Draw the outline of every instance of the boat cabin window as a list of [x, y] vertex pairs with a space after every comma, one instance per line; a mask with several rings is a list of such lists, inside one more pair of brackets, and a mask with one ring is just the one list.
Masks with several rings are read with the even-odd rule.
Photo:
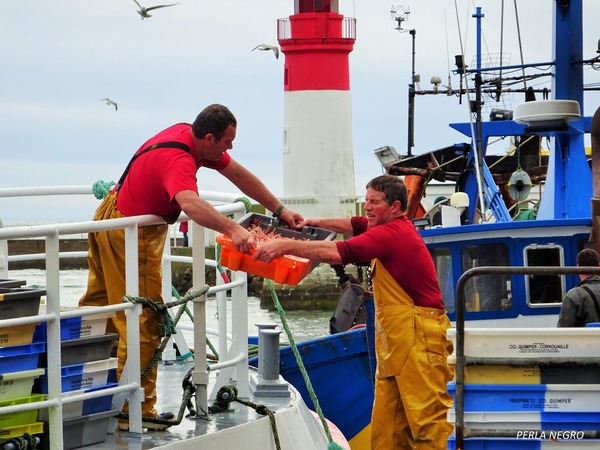
[[[501, 311], [511, 309], [512, 305], [511, 280], [510, 275], [505, 274], [491, 275], [476, 276], [468, 280], [465, 286], [466, 293], [465, 300], [465, 310], [473, 312], [486, 311]], [[505, 244], [469, 245], [462, 249], [462, 266], [463, 272], [475, 267], [490, 266], [510, 266], [508, 248]]]
[[431, 255], [434, 262], [440, 290], [441, 292], [445, 307], [447, 312], [453, 312], [455, 309], [455, 292], [453, 279], [452, 260], [450, 248], [435, 248], [430, 250]]
[[[527, 302], [532, 305], [544, 305], [550, 303], [561, 303], [565, 293], [565, 279], [564, 275], [548, 274], [550, 275], [525, 275], [526, 284]], [[525, 266], [531, 267], [544, 266], [553, 266], [560, 267], [564, 265], [564, 256], [563, 247], [556, 245], [533, 245], [524, 248], [524, 260]]]

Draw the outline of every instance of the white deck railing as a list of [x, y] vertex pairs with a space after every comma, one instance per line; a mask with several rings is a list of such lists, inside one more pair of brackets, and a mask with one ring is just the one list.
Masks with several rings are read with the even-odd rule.
[[[91, 232], [119, 229], [125, 229], [126, 277], [126, 295], [138, 297], [138, 227], [163, 223], [163, 218], [148, 215], [100, 221], [77, 222], [3, 228], [0, 219], [0, 278], [8, 278], [10, 262], [31, 259], [44, 259], [46, 263], [46, 313], [37, 316], [0, 320], [0, 328], [29, 323], [47, 322], [48, 388], [47, 401], [0, 408], [0, 414], [43, 408], [49, 408], [50, 450], [63, 449], [62, 405], [114, 393], [113, 405], [119, 409], [126, 398], [129, 402], [130, 431], [142, 434], [141, 404], [144, 391], [140, 388], [139, 329], [139, 317], [142, 308], [139, 304], [125, 303], [121, 305], [61, 311], [61, 297], [59, 261], [61, 257], [85, 257], [86, 252], [59, 252], [59, 240], [61, 236], [77, 234], [86, 235]], [[127, 320], [128, 360], [118, 387], [63, 398], [61, 386], [61, 355], [60, 318], [82, 316], [125, 309]], [[218, 326], [220, 362], [209, 367], [206, 355], [207, 334], [205, 301], [206, 294], [193, 301], [195, 357], [192, 381], [196, 386], [196, 410], [200, 414], [208, 411], [209, 387], [209, 371], [219, 370], [216, 384], [211, 386], [210, 398], [224, 385], [235, 378], [240, 396], [249, 396], [248, 349], [247, 277], [245, 273], [233, 273], [231, 283], [225, 283], [217, 272], [215, 277], [217, 285], [210, 288], [207, 293], [215, 293], [220, 313]], [[191, 241], [193, 257], [172, 256], [168, 239], [163, 260], [163, 298], [166, 303], [172, 298], [171, 277], [171, 262], [176, 260], [191, 263], [193, 272], [193, 285], [196, 290], [205, 286], [205, 266], [217, 267], [215, 261], [204, 259], [207, 244], [205, 229], [192, 222]], [[79, 186], [18, 188], [0, 189], [0, 198], [37, 196], [42, 195], [91, 195], [91, 188]], [[239, 218], [245, 213], [245, 204], [235, 201], [240, 195], [204, 191], [202, 197], [212, 203], [219, 212]], [[8, 239], [40, 238], [45, 240], [45, 254], [27, 255], [8, 255]], [[227, 309], [225, 290], [231, 290], [231, 314], [224, 313]], [[176, 333], [177, 346], [188, 348], [181, 333]], [[227, 330], [231, 316], [231, 335]], [[179, 220], [189, 219], [183, 214]]]

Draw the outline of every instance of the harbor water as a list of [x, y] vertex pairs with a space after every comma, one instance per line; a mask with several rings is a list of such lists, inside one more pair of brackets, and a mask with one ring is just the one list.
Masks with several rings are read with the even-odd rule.
[[[285, 313], [286, 321], [295, 341], [298, 342], [322, 336], [329, 333], [329, 320], [332, 315], [333, 311], [304, 310], [294, 310]], [[87, 281], [88, 271], [84, 269], [73, 269], [69, 270], [61, 270], [60, 274], [61, 298], [61, 306], [70, 307], [77, 306], [79, 299], [85, 292]], [[248, 297], [248, 325], [249, 335], [257, 335], [256, 323], [276, 323], [279, 329], [283, 329], [281, 320], [277, 311], [271, 311], [261, 308], [259, 299], [255, 297]], [[9, 270], [9, 279], [25, 280], [27, 286], [36, 286], [44, 288], [46, 284], [45, 271], [37, 269], [26, 269], [22, 270]], [[217, 329], [217, 300], [211, 296], [206, 301], [207, 315], [207, 327]], [[184, 314], [180, 323], [191, 325], [191, 321]], [[184, 331], [187, 341], [191, 343], [191, 331], [188, 339], [188, 332]], [[281, 338], [283, 343], [288, 340], [283, 332]]]

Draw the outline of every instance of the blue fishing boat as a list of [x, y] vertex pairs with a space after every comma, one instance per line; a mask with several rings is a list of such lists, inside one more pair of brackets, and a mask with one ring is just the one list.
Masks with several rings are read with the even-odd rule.
[[[584, 116], [584, 67], [598, 64], [600, 56], [583, 55], [582, 35], [583, 0], [553, 1], [554, 50], [554, 60], [507, 67], [482, 67], [479, 57], [473, 69], [462, 65], [456, 69], [464, 81], [474, 79], [475, 89], [458, 94], [467, 95], [475, 121], [449, 125], [464, 134], [470, 141], [415, 156], [400, 157], [394, 155], [383, 164], [387, 173], [404, 177], [411, 192], [408, 209], [434, 260], [446, 308], [454, 324], [457, 318], [457, 286], [463, 273], [478, 267], [502, 266], [545, 269], [529, 274], [486, 273], [466, 281], [464, 300], [464, 320], [471, 327], [556, 327], [562, 297], [579, 281], [574, 273], [560, 273], [560, 268], [575, 266], [577, 252], [588, 246], [599, 248], [597, 223], [599, 190], [595, 181], [599, 177], [596, 154], [600, 151], [600, 112], [593, 118]], [[365, 328], [356, 328], [298, 344], [298, 349], [324, 414], [338, 425], [354, 450], [369, 450], [370, 413], [373, 399], [374, 361], [372, 331], [367, 318]], [[534, 89], [522, 89], [524, 102], [512, 111], [498, 111], [485, 121], [481, 114], [482, 92], [491, 85], [499, 94], [503, 92], [502, 68], [526, 70], [538, 66], [551, 67], [552, 87], [536, 94], [549, 99], [534, 101]], [[422, 208], [421, 200], [425, 185], [433, 179], [455, 182], [455, 194], [438, 202], [428, 212]], [[288, 347], [281, 350], [281, 371], [300, 390], [308, 404], [312, 405], [297, 363]], [[496, 137], [513, 139], [514, 151], [512, 158], [499, 158], [487, 154], [488, 141]], [[482, 10], [478, 7], [473, 15], [477, 24], [477, 49], [481, 49]], [[348, 323], [354, 323], [356, 310], [349, 305], [357, 300], [349, 295], [350, 303], [337, 309], [351, 311]], [[540, 141], [547, 138], [553, 143], [548, 155], [541, 153]], [[592, 156], [586, 154], [585, 135], [592, 133]], [[528, 198], [534, 183], [542, 194], [540, 198]], [[377, 149], [389, 157], [393, 148]], [[372, 299], [367, 299], [362, 307], [372, 309]]]

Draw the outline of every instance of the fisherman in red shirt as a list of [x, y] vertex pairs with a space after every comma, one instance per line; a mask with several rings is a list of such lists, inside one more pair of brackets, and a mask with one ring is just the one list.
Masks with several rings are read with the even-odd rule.
[[[286, 208], [257, 177], [229, 156], [236, 134], [237, 121], [229, 109], [222, 105], [214, 104], [205, 108], [196, 118], [193, 124], [182, 123], [171, 126], [145, 142], [137, 151], [117, 184], [97, 209], [94, 220], [100, 220], [148, 214], [162, 216], [167, 223], [138, 229], [139, 251], [139, 295], [157, 302], [162, 302], [161, 289], [161, 260], [169, 223], [174, 223], [182, 211], [192, 220], [200, 225], [230, 236], [237, 250], [248, 254], [254, 246], [252, 234], [233, 220], [221, 214], [208, 201], [199, 198], [196, 173], [201, 166], [217, 170], [246, 195], [256, 200], [281, 219], [293, 226], [303, 220], [300, 214]], [[125, 252], [124, 229], [90, 233], [88, 254], [89, 274], [87, 291], [79, 302], [79, 306], [103, 306], [109, 304], [121, 304], [125, 292]], [[144, 307], [140, 320], [141, 367], [145, 368], [151, 362], [160, 343], [162, 316]], [[143, 418], [171, 419], [174, 414], [166, 413], [159, 416], [155, 408], [157, 365], [142, 380], [142, 386], [145, 390], [145, 399], [142, 405]], [[112, 320], [112, 327], [119, 335], [117, 376], [121, 376], [127, 357], [126, 320], [122, 310]], [[168, 428], [168, 424], [145, 421], [143, 427], [156, 430]], [[127, 429], [129, 424], [121, 422], [121, 429]]]
[[446, 390], [447, 383], [452, 380], [452, 372], [447, 363], [447, 358], [452, 352], [452, 344], [447, 337], [447, 330], [450, 326], [439, 288], [433, 261], [419, 233], [406, 215], [407, 191], [402, 179], [389, 175], [384, 175], [373, 179], [367, 185], [364, 210], [367, 216], [336, 219], [307, 219], [297, 226], [311, 225], [332, 230], [352, 237], [344, 241], [307, 241], [284, 239], [266, 241], [257, 248], [254, 258], [266, 262], [283, 255], [293, 255], [331, 264], [347, 264], [371, 260], [371, 277], [375, 307], [375, 344], [377, 367], [371, 426], [371, 450], [434, 450], [447, 448], [447, 440], [454, 428], [447, 421], [447, 412], [453, 402]]

